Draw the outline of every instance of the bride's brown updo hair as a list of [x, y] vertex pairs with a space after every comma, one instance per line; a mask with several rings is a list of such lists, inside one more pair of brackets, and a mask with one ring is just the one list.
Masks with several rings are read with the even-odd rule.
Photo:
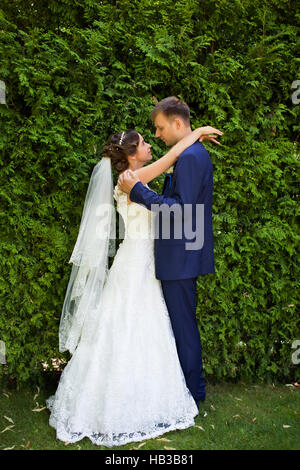
[[126, 131], [117, 133], [113, 135], [108, 143], [104, 146], [103, 151], [103, 157], [107, 157], [111, 159], [111, 162], [114, 168], [120, 173], [124, 171], [129, 167], [128, 156], [136, 153], [139, 142], [139, 133], [135, 130], [128, 130]]

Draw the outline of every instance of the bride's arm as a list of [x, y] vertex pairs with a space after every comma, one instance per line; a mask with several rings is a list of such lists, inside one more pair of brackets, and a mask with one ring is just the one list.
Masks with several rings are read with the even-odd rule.
[[197, 128], [188, 135], [183, 138], [177, 143], [162, 157], [153, 163], [141, 168], [134, 170], [135, 174], [139, 177], [142, 184], [146, 184], [160, 175], [173, 165], [176, 161], [181, 153], [187, 148], [192, 145], [195, 141], [199, 140], [202, 135], [203, 128]]
[[220, 136], [224, 133], [210, 126], [205, 126], [196, 129], [188, 135], [183, 138], [176, 144], [162, 157], [156, 161], [151, 164], [141, 168], [135, 170], [135, 173], [139, 178], [142, 184], [146, 184], [160, 175], [173, 165], [176, 161], [181, 153], [195, 142], [198, 140], [207, 139], [219, 145], [219, 142], [215, 140], [216, 134]]

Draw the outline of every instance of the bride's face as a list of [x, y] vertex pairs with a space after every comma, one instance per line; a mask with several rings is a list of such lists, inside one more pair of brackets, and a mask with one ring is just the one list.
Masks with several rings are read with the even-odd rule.
[[136, 153], [132, 156], [128, 156], [129, 160], [133, 160], [134, 162], [138, 163], [139, 166], [142, 166], [149, 161], [152, 160], [151, 145], [148, 143], [144, 141], [143, 137], [140, 133], [139, 136], [139, 144], [138, 144]]

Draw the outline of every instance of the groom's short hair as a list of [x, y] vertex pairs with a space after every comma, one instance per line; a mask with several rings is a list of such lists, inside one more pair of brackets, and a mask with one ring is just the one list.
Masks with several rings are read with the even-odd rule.
[[158, 113], [163, 113], [167, 118], [171, 119], [175, 117], [181, 117], [186, 125], [190, 125], [190, 111], [189, 107], [186, 103], [175, 96], [165, 98], [157, 103], [151, 113], [151, 118], [153, 122]]

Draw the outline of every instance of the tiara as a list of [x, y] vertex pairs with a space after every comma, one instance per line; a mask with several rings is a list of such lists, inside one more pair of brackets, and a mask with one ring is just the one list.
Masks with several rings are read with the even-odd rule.
[[122, 132], [121, 139], [120, 137], [119, 145], [121, 145], [124, 138], [125, 132]]

